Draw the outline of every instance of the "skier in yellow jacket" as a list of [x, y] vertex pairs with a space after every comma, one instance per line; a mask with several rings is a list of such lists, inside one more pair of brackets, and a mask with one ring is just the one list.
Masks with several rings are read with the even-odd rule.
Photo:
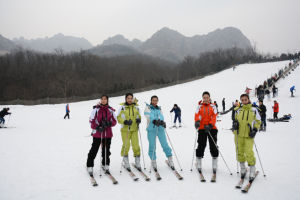
[[261, 123], [259, 112], [256, 107], [252, 107], [249, 96], [246, 94], [241, 94], [240, 98], [242, 105], [239, 107], [237, 107], [233, 110], [235, 111], [234, 115], [233, 128], [235, 136], [235, 142], [237, 154], [237, 159], [240, 163], [241, 171], [241, 177], [243, 180], [246, 174], [246, 169], [245, 162], [247, 162], [250, 168], [249, 180], [253, 180], [255, 175], [256, 167], [255, 169], [256, 159], [253, 151], [254, 139], [256, 134], [260, 127]]
[[137, 168], [141, 168], [140, 161], [140, 149], [138, 135], [138, 127], [141, 122], [141, 117], [139, 109], [137, 104], [133, 99], [133, 94], [128, 92], [125, 96], [125, 103], [122, 103], [117, 116], [118, 123], [121, 124], [121, 131], [122, 139], [123, 143], [121, 151], [121, 156], [123, 156], [123, 162], [124, 166], [126, 169], [130, 169], [128, 154], [131, 145], [133, 146], [132, 147], [135, 159], [135, 165]]

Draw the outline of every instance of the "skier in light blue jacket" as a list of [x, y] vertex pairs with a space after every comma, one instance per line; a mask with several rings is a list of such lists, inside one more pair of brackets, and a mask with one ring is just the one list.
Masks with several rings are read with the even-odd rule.
[[149, 145], [149, 149], [148, 154], [151, 160], [151, 166], [155, 171], [157, 170], [156, 155], [156, 136], [157, 136], [165, 154], [168, 159], [169, 165], [174, 168], [174, 165], [172, 157], [172, 151], [169, 145], [168, 144], [165, 131], [166, 125], [161, 109], [157, 104], [158, 104], [158, 97], [156, 96], [152, 96], [151, 99], [151, 104], [146, 104], [146, 108], [145, 109], [144, 114], [147, 119], [147, 133]]

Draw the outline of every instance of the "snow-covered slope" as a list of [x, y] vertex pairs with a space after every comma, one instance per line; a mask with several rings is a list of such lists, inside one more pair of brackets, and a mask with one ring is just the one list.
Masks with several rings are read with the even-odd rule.
[[[200, 183], [197, 171], [190, 172], [195, 137], [194, 120], [194, 112], [203, 91], [209, 91], [213, 101], [218, 101], [220, 110], [222, 97], [226, 98], [227, 109], [244, 91], [246, 86], [253, 88], [283, 67], [289, 62], [285, 62], [239, 65], [234, 72], [229, 69], [214, 75], [195, 81], [183, 84], [136, 94], [142, 111], [152, 95], [158, 95], [160, 104], [166, 118], [167, 125], [171, 127], [171, 116], [169, 112], [173, 104], [177, 103], [181, 108], [184, 127], [180, 129], [167, 129], [183, 168], [184, 181], [178, 181], [164, 163], [165, 156], [159, 144], [157, 148], [158, 164], [162, 179], [159, 183], [151, 174], [152, 181], [148, 182], [143, 181], [133, 182], [125, 171], [120, 175], [120, 165], [122, 159], [120, 155], [121, 147], [120, 126], [118, 125], [113, 129], [114, 135], [111, 148], [111, 173], [119, 180], [119, 185], [113, 185], [107, 177], [99, 177], [100, 158], [98, 154], [95, 163], [95, 176], [99, 184], [97, 188], [91, 187], [85, 167], [87, 156], [92, 140], [88, 120], [92, 107], [98, 100], [75, 103], [70, 104], [71, 120], [63, 120], [65, 105], [10, 106], [12, 114], [7, 126], [11, 128], [0, 129], [0, 199], [6, 200], [13, 199], [111, 199], [206, 199], [299, 199], [299, 189], [298, 182], [300, 175], [298, 168], [300, 161], [298, 154], [300, 137], [297, 127], [300, 104], [297, 94], [295, 98], [290, 98], [289, 89], [291, 85], [300, 85], [300, 72], [298, 68], [290, 75], [278, 83], [279, 93], [278, 101], [280, 106], [279, 116], [288, 113], [294, 115], [290, 123], [268, 123], [266, 132], [258, 133], [255, 141], [260, 154], [267, 177], [263, 177], [257, 158], [257, 167], [261, 172], [248, 194], [243, 194], [234, 187], [238, 180], [236, 172], [236, 158], [233, 135], [228, 129], [231, 125], [230, 114], [219, 117], [222, 121], [217, 124], [219, 130], [218, 139], [219, 146], [233, 174], [231, 177], [225, 165], [220, 156], [217, 183]], [[147, 170], [150, 165], [150, 160], [147, 154], [148, 144], [145, 128], [145, 118], [143, 118], [141, 129]], [[211, 175], [211, 157], [207, 146], [204, 159], [204, 174], [209, 180]], [[110, 105], [117, 109], [120, 103], [124, 101], [124, 96], [110, 99]], [[272, 116], [272, 101], [265, 101], [268, 111], [268, 117]], [[133, 161], [132, 151], [130, 151], [130, 161]]]

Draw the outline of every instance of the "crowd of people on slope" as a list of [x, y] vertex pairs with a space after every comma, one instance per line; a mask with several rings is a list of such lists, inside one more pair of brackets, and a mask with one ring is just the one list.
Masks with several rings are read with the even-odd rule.
[[[256, 104], [256, 102], [253, 102], [252, 106], [257, 108], [259, 112], [261, 119], [261, 124], [260, 131], [266, 131], [267, 122], [266, 115], [267, 109], [263, 102], [264, 102], [265, 96], [267, 96], [269, 101], [271, 98], [271, 92], [273, 93], [272, 97], [274, 98], [278, 96], [278, 89], [275, 85], [276, 82], [281, 78], [283, 78], [289, 74], [297, 67], [299, 66], [298, 61], [299, 60], [294, 60], [287, 65], [289, 66], [286, 66], [282, 69], [281, 69], [276, 73], [256, 88], [255, 89], [255, 96], [257, 97], [259, 105]], [[274, 105], [272, 106], [273, 114], [273, 118], [268, 119], [268, 121], [276, 122], [279, 121], [286, 121], [290, 119], [291, 119], [291, 114], [284, 115], [283, 117], [278, 118], [279, 108], [279, 104], [276, 99], [275, 101], [274, 99]], [[237, 100], [233, 103], [231, 108], [227, 110], [225, 110], [225, 98], [223, 98], [222, 102], [223, 112], [220, 113], [221, 115], [226, 114], [232, 111], [232, 119], [234, 118], [233, 116], [234, 110], [235, 108], [240, 106], [240, 102]], [[296, 91], [294, 84], [290, 89], [291, 95], [291, 97], [294, 97], [294, 91]], [[247, 86], [245, 90], [245, 94], [250, 95], [250, 93], [252, 89]]]

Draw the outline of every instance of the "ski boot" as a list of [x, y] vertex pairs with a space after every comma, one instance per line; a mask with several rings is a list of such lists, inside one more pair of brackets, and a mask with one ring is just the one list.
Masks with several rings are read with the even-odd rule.
[[171, 155], [169, 158], [168, 156], [168, 161], [169, 165], [172, 169], [176, 169], [175, 168], [172, 157]]
[[136, 156], [135, 159], [135, 165], [138, 170], [141, 170], [140, 160], [140, 156]]
[[129, 160], [128, 156], [124, 156], [123, 159], [124, 168], [128, 169], [126, 170], [131, 170], [129, 162]]

